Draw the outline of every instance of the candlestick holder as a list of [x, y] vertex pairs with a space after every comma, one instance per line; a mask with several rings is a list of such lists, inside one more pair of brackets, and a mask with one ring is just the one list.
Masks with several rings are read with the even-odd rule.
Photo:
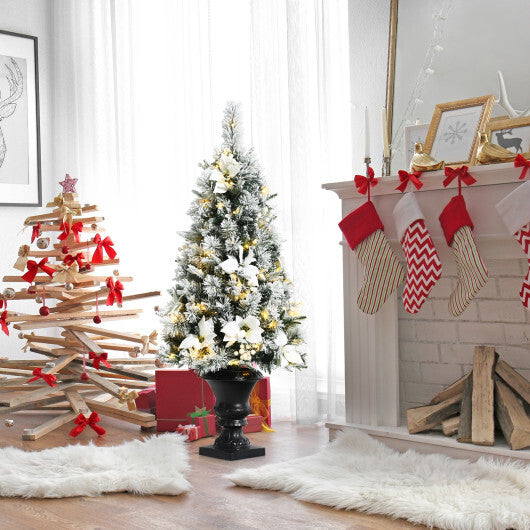
[[366, 177], [369, 178], [368, 169], [371, 163], [371, 158], [369, 157], [365, 157], [364, 160], [364, 162], [366, 166]]
[[390, 156], [384, 156], [383, 154], [382, 161], [382, 176], [389, 176], [390, 174], [390, 163], [391, 159]]

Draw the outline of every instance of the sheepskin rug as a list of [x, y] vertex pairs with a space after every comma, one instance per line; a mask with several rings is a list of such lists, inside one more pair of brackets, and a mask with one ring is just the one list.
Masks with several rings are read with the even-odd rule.
[[508, 464], [482, 459], [475, 463], [434, 454], [428, 455], [410, 451], [399, 453], [359, 431], [340, 433], [337, 439], [315, 455], [286, 462], [239, 470], [227, 477], [237, 485], [260, 489], [276, 490], [290, 493], [297, 499], [329, 506], [339, 509], [352, 509], [406, 519], [412, 522], [447, 529], [478, 530], [514, 528], [530, 530], [530, 466], [521, 464]]
[[22, 497], [55, 498], [81, 496], [93, 496], [110, 492], [128, 492], [141, 495], [159, 494], [164, 495], [177, 495], [190, 489], [190, 485], [184, 475], [189, 470], [189, 457], [185, 443], [185, 437], [171, 433], [140, 440], [130, 441], [118, 446], [97, 447], [92, 444], [86, 445], [73, 445], [48, 449], [41, 451], [25, 451], [11, 447], [0, 449], [0, 496], [9, 497]]

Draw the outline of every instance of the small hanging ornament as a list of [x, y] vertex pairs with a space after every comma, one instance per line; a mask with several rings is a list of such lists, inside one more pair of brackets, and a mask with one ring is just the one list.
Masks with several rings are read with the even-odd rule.
[[4, 422], [5, 426], [8, 427], [13, 427], [14, 425], [14, 420], [12, 419], [5, 419]]
[[40, 295], [36, 295], [35, 300], [37, 304], [41, 304], [43, 300], [42, 296]]
[[129, 356], [132, 358], [137, 358], [139, 355], [141, 350], [140, 349], [138, 346], [136, 346], [129, 352]]
[[68, 291], [72, 290], [74, 287], [72, 283], [68, 282], [66, 283], [65, 284], [65, 289]]
[[41, 234], [41, 224], [39, 221], [37, 224], [32, 227], [32, 231], [31, 242], [32, 244]]
[[52, 368], [56, 366], [55, 363], [50, 361], [51, 362], [46, 362], [45, 366], [49, 368]]
[[100, 324], [102, 321], [102, 320], [99, 314], [99, 302], [98, 295], [96, 295], [96, 314], [93, 318], [93, 322], [96, 324]]
[[155, 358], [155, 367], [160, 368], [164, 368], [166, 365], [161, 359], [157, 358], [156, 360]]
[[61, 252], [64, 254], [68, 254], [69, 252], [69, 247], [66, 245], [65, 245], [61, 248]]
[[14, 299], [15, 295], [15, 290], [12, 288], [5, 288], [3, 292], [3, 296], [7, 299]]
[[113, 271], [113, 275], [115, 276], [119, 276], [119, 271], [120, 270], [116, 269]]
[[42, 306], [39, 310], [39, 312], [41, 316], [47, 316], [50, 314], [50, 310], [49, 307], [46, 306], [45, 293], [45, 287], [43, 287], [42, 300], [43, 305]]
[[46, 237], [41, 238], [37, 239], [37, 247], [42, 250], [48, 248], [48, 247], [50, 243], [50, 238]]
[[89, 380], [89, 376], [87, 372], [86, 371], [86, 348], [83, 348], [83, 371], [81, 374], [80, 379], [83, 381], [87, 381]]

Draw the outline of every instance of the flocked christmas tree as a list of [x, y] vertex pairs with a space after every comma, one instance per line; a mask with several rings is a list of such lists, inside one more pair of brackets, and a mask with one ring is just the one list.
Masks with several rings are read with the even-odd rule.
[[293, 302], [293, 286], [282, 267], [279, 238], [272, 224], [275, 218], [271, 204], [272, 198], [252, 150], [244, 150], [241, 144], [241, 120], [237, 105], [228, 103], [223, 122], [223, 144], [210, 163], [205, 161], [200, 165], [202, 172], [197, 183], [196, 196], [189, 211], [192, 221], [191, 228], [182, 235], [185, 241], [177, 261], [175, 284], [171, 290], [172, 300], [163, 313], [165, 346], [159, 353], [168, 362], [189, 366], [201, 375], [224, 368], [246, 366], [270, 372], [274, 367], [305, 368], [305, 347], [301, 334], [301, 316], [298, 303]]

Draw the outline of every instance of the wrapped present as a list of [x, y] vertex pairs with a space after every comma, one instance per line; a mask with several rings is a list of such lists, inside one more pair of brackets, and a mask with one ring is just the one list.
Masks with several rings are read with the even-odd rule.
[[262, 430], [263, 418], [261, 415], [251, 414], [247, 418], [247, 425], [243, 427], [243, 432], [246, 433], [259, 432]]
[[138, 392], [138, 396], [135, 401], [137, 410], [143, 412], [154, 414], [156, 414], [156, 387], [152, 386]]
[[200, 409], [196, 407], [194, 412], [188, 413], [187, 416], [189, 416], [192, 424], [199, 426], [201, 433], [205, 433], [199, 438], [213, 436], [216, 434], [216, 422], [215, 415], [209, 413], [212, 411], [210, 411], [205, 408]]
[[214, 436], [216, 433], [216, 425], [215, 416], [212, 414], [203, 415], [192, 417], [192, 423], [184, 424], [179, 424], [175, 431], [184, 434], [188, 434], [188, 441], [194, 441], [198, 439], [210, 436]]
[[175, 430], [177, 432], [181, 434], [187, 435], [187, 439], [186, 441], [190, 442], [199, 439], [199, 426], [191, 424], [187, 424], [185, 425], [179, 424]]
[[193, 422], [189, 414], [198, 409], [212, 410], [215, 403], [215, 397], [208, 383], [199, 377], [192, 370], [174, 369], [163, 369], [155, 371], [156, 385], [156, 403], [157, 431], [176, 431], [179, 425], [184, 425]]
[[269, 377], [263, 377], [255, 386], [251, 394], [249, 401], [251, 408], [253, 414], [261, 416], [263, 417], [262, 428], [265, 431], [273, 431], [271, 428], [271, 402], [270, 379]]

